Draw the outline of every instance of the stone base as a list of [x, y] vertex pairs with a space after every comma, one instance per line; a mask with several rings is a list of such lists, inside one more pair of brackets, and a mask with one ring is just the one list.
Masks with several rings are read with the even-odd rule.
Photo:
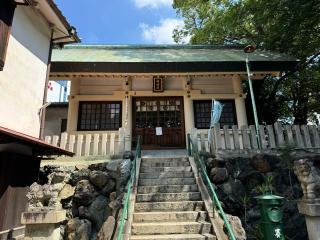
[[52, 224], [61, 222], [65, 220], [66, 218], [66, 210], [49, 210], [47, 211], [37, 211], [27, 212], [23, 212], [21, 218], [21, 223], [26, 225], [31, 224], [47, 224], [51, 223]]
[[25, 240], [60, 240], [60, 223], [66, 219], [66, 210], [48, 210], [46, 211], [42, 211], [26, 212], [22, 213], [21, 219], [21, 223], [26, 225], [25, 234]]
[[298, 202], [298, 206], [299, 212], [305, 215], [305, 218], [308, 232], [309, 240], [319, 240], [320, 232], [320, 199], [317, 199], [313, 200], [302, 200]]
[[25, 235], [24, 239], [27, 240], [60, 240], [60, 225], [58, 224], [30, 224], [26, 226]]

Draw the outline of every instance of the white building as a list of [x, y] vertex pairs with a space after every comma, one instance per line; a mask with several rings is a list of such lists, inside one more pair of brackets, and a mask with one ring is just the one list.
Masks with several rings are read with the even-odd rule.
[[79, 40], [73, 27], [71, 27], [52, 0], [44, 0], [35, 2], [34, 0], [0, 0], [0, 94], [1, 98], [0, 105], [0, 239], [13, 239], [15, 235], [15, 230], [20, 229], [21, 212], [25, 210], [26, 204], [26, 190], [28, 186], [37, 180], [41, 157], [48, 155], [55, 154], [59, 155], [64, 154], [71, 155], [71, 153], [48, 144], [38, 139], [44, 116], [41, 110], [46, 98], [52, 48], [56, 44], [63, 45], [67, 43], [75, 42]]

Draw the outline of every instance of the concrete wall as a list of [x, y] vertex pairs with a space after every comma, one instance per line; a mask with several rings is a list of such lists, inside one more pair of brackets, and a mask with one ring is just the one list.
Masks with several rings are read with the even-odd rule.
[[50, 106], [46, 108], [45, 125], [44, 132], [44, 136], [50, 136], [57, 135], [59, 136], [61, 132], [61, 125], [62, 119], [67, 119], [68, 113], [68, 105], [66, 104], [64, 105], [50, 105]]
[[[190, 133], [194, 127], [193, 100], [205, 99], [210, 100], [213, 98], [218, 99], [234, 99], [235, 101], [238, 125], [247, 125], [247, 120], [242, 85], [240, 76], [236, 74], [230, 74], [195, 76], [189, 78], [186, 76], [175, 76], [167, 75], [164, 84], [165, 91], [161, 93], [153, 93], [153, 74], [146, 76], [138, 75], [127, 78], [119, 76], [89, 77], [84, 77], [71, 79], [71, 89], [69, 99], [68, 124], [67, 131], [71, 133], [77, 132], [78, 110], [80, 101], [122, 101], [122, 127], [125, 127], [127, 133], [131, 133], [132, 117], [132, 98], [138, 96], [182, 96], [184, 100], [185, 123], [186, 133]], [[128, 96], [128, 122], [125, 126], [126, 96]], [[190, 87], [186, 84], [188, 80], [192, 81]], [[128, 84], [126, 87], [125, 83], [128, 79]]]
[[9, 40], [5, 65], [4, 70], [0, 72], [0, 90], [1, 94], [0, 109], [0, 126], [6, 127], [32, 136], [39, 137], [40, 121], [38, 113], [39, 108], [42, 106], [45, 82], [50, 41], [50, 30], [47, 23], [43, 19], [43, 18], [28, 7], [18, 6], [15, 12], [11, 33]]

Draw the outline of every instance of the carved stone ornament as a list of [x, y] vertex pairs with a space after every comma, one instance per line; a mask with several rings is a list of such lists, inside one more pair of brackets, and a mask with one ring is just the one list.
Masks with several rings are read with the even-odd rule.
[[320, 170], [313, 165], [313, 162], [307, 159], [300, 159], [296, 161], [295, 160], [293, 170], [294, 168], [294, 172], [298, 178], [299, 182], [300, 181], [304, 196], [305, 199], [312, 200], [319, 199], [320, 197]]

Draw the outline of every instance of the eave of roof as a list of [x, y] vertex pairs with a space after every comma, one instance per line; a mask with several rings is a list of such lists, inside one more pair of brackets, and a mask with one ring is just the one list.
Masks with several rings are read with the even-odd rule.
[[78, 35], [77, 34], [75, 27], [71, 26], [67, 20], [66, 18], [58, 7], [54, 2], [53, 0], [47, 0], [48, 3], [51, 8], [55, 13], [59, 19], [68, 31], [70, 38], [71, 39], [72, 39], [71, 43], [79, 43], [80, 41], [80, 39]]
[[60, 10], [53, 0], [33, 1], [35, 0], [13, 0], [19, 5], [23, 5], [28, 6], [32, 8], [36, 11], [40, 13], [47, 21], [50, 25], [54, 31], [53, 38], [53, 42], [57, 44], [78, 43], [80, 42], [80, 38], [78, 36], [75, 28], [69, 24], [66, 18]]
[[47, 143], [39, 139], [19, 132], [6, 128], [0, 126], [0, 140], [2, 139], [9, 140], [13, 142], [16, 142], [30, 147], [36, 150], [36, 152], [40, 153], [43, 155], [63, 155], [72, 156], [75, 154], [74, 153], [63, 149], [53, 145]]
[[[54, 49], [52, 57], [52, 73], [78, 72], [111, 73], [150, 73], [154, 72], [158, 73], [171, 72], [219, 72], [224, 71], [228, 72], [239, 71], [245, 71], [245, 63], [246, 55], [243, 51], [244, 46], [216, 45], [72, 45], [59, 49]], [[250, 62], [253, 71], [282, 71], [292, 69], [299, 61], [294, 57], [274, 52], [257, 50], [257, 51], [249, 55]]]

